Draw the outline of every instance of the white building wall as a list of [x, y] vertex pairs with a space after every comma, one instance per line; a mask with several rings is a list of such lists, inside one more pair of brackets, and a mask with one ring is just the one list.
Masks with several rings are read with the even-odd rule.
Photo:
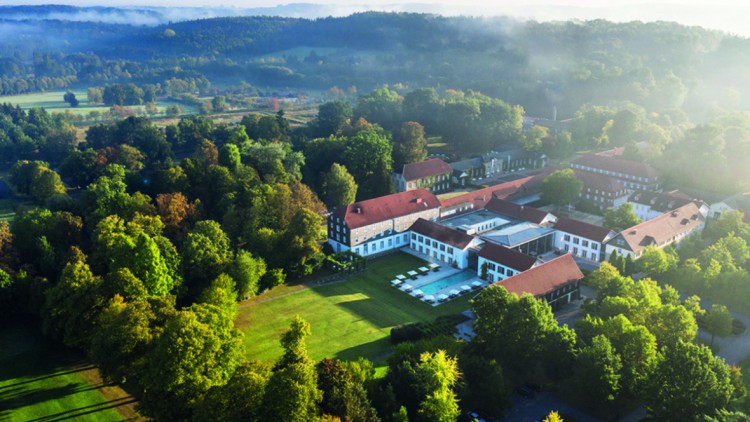
[[573, 256], [587, 259], [588, 260], [596, 262], [600, 261], [602, 257], [602, 245], [598, 242], [586, 238], [562, 231], [555, 231], [554, 246], [556, 249], [571, 253]]
[[720, 202], [710, 205], [708, 216], [711, 218], [717, 218], [721, 215], [725, 213], [733, 210], [733, 208], [728, 205], [724, 202]]
[[465, 249], [460, 249], [420, 234], [411, 232], [410, 237], [410, 245], [411, 249], [428, 256], [436, 260], [444, 263], [450, 265], [456, 264], [457, 268], [464, 269], [468, 267], [468, 249], [474, 242], [470, 243]]
[[482, 276], [482, 269], [485, 263], [487, 264], [487, 273], [488, 277], [487, 281], [492, 282], [496, 282], [507, 278], [513, 275], [519, 274], [520, 272], [511, 268], [480, 256], [478, 260], [477, 276]]

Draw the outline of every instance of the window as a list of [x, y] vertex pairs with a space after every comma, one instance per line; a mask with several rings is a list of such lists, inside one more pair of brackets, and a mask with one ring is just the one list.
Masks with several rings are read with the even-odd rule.
[[591, 259], [593, 260], [597, 260], [597, 253], [593, 252], [591, 252], [590, 255], [591, 255]]
[[573, 248], [573, 253], [574, 255], [578, 255], [578, 248], [576, 247]]
[[566, 241], [570, 241], [570, 235], [566, 234], [565, 236], [564, 234], [564, 240]]
[[392, 238], [389, 238], [388, 241], [388, 246], [391, 247], [392, 245]]
[[437, 248], [438, 244], [437, 246], [437, 241], [432, 240], [434, 241], [432, 241], [432, 246], [433, 248]]
[[380, 242], [380, 248], [383, 249], [384, 247], [384, 242], [382, 239]]
[[588, 247], [589, 245], [589, 241], [587, 240], [583, 240], [582, 242], [582, 246], [584, 247]]
[[488, 269], [494, 271], [496, 270], [496, 264], [490, 262], [486, 263], [488, 264]]
[[564, 245], [564, 251], [567, 251], [565, 252], [569, 251], [569, 247], [568, 245]]
[[591, 245], [591, 249], [596, 250], [598, 250], [598, 243], [596, 243], [592, 242]]
[[498, 272], [502, 275], [505, 275], [506, 273], [505, 268], [501, 266], [501, 267], [498, 268]]
[[573, 244], [577, 244], [575, 245], [579, 244], [580, 240], [580, 239], [576, 237], [576, 238], [573, 239]]
[[416, 240], [416, 236], [413, 232], [411, 235], [411, 239], [414, 240]]
[[441, 244], [439, 247], [440, 251], [444, 251], [443, 252], [446, 250], [445, 245]]

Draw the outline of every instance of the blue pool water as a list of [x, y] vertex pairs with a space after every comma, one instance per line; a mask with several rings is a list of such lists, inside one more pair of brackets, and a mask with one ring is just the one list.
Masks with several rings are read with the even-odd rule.
[[421, 290], [426, 295], [431, 295], [436, 293], [441, 290], [455, 285], [458, 289], [464, 282], [470, 279], [477, 277], [476, 273], [472, 271], [463, 271], [458, 273], [422, 286], [417, 289]]

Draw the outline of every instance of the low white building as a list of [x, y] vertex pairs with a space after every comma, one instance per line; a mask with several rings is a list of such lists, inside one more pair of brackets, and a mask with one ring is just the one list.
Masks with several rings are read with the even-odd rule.
[[586, 259], [594, 262], [598, 262], [604, 260], [605, 247], [605, 243], [616, 235], [613, 231], [605, 228], [576, 220], [563, 217], [560, 217], [555, 226], [556, 231], [554, 244], [556, 249], [560, 251], [569, 252], [575, 257]]
[[410, 227], [410, 242], [409, 247], [413, 250], [427, 256], [433, 260], [462, 269], [469, 267], [469, 250], [481, 244], [482, 240], [479, 238], [425, 219], [419, 219]]
[[501, 245], [487, 242], [478, 253], [478, 274], [481, 278], [485, 270], [487, 274], [487, 280], [491, 282], [496, 282], [521, 273], [539, 264], [538, 259]]
[[669, 192], [637, 191], [629, 196], [628, 201], [633, 207], [633, 210], [640, 220], [647, 221], [655, 218], [667, 212], [683, 206], [690, 202], [694, 201], [690, 196], [677, 190], [674, 190]]
[[740, 193], [727, 198], [718, 202], [713, 203], [710, 207], [709, 216], [714, 219], [718, 219], [722, 214], [732, 210], [741, 212], [745, 215], [746, 219], [750, 213], [750, 193]]
[[350, 250], [362, 256], [368, 256], [403, 247], [409, 245], [408, 229], [419, 218], [435, 220], [439, 217], [439, 211], [440, 203], [434, 194], [424, 189], [418, 189], [358, 202], [336, 210], [328, 218], [328, 242], [335, 252]]
[[693, 233], [702, 231], [705, 225], [705, 212], [696, 204], [692, 202], [684, 206], [671, 211], [660, 216], [622, 231], [606, 243], [606, 254], [605, 259], [609, 259], [610, 255], [615, 251], [621, 256], [628, 256], [637, 260], [648, 246], [654, 246], [661, 249], [671, 244], [677, 244], [685, 238]]

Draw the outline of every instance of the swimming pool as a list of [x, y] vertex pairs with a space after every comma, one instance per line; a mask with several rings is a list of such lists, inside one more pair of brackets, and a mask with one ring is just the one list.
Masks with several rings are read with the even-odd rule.
[[465, 270], [447, 277], [422, 286], [417, 289], [421, 290], [426, 295], [432, 295], [444, 289], [455, 285], [458, 289], [466, 281], [478, 276], [473, 271]]

